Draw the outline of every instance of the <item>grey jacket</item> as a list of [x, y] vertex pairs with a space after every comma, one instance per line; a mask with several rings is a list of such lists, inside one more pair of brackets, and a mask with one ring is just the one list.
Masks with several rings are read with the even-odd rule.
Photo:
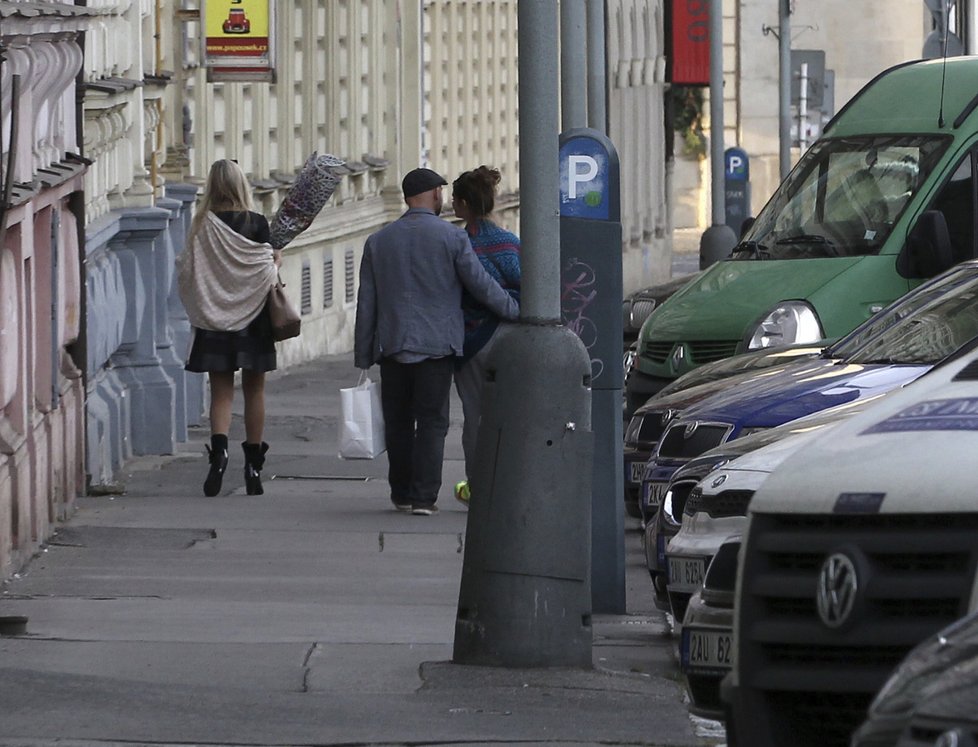
[[408, 352], [433, 357], [462, 354], [464, 332], [461, 299], [463, 286], [477, 300], [503, 319], [516, 320], [519, 312], [518, 305], [485, 270], [474, 251], [464, 230], [439, 218], [430, 210], [414, 208], [367, 239], [361, 264], [355, 330], [354, 363], [359, 368], [366, 369], [383, 357]]

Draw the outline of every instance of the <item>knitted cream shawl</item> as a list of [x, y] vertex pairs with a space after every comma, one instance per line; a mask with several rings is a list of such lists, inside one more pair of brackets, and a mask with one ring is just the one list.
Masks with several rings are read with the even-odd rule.
[[245, 328], [262, 310], [270, 290], [278, 275], [270, 244], [254, 242], [238, 234], [212, 213], [208, 213], [197, 234], [175, 260], [180, 297], [192, 326], [201, 329], [223, 331], [237, 331]]

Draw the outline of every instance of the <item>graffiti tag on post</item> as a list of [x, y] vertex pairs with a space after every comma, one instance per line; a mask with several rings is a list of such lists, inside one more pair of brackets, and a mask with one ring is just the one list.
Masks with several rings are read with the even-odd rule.
[[598, 293], [595, 287], [595, 272], [590, 265], [572, 257], [562, 268], [561, 279], [561, 311], [564, 324], [581, 339], [590, 356], [592, 380], [596, 379], [603, 371], [603, 361], [595, 355], [595, 346], [598, 340], [598, 327], [589, 315], [589, 310], [596, 298]]

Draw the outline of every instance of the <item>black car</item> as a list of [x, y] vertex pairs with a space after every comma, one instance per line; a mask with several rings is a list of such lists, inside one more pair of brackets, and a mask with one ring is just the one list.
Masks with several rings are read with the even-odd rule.
[[643, 518], [640, 506], [641, 490], [646, 464], [670, 418], [658, 411], [646, 413], [640, 409], [629, 421], [624, 432], [623, 458], [624, 466], [623, 476], [625, 509], [630, 516], [637, 518]]
[[[898, 745], [936, 745], [938, 737], [946, 732], [962, 728], [973, 737], [978, 733], [978, 612], [973, 612], [917, 645], [903, 660], [890, 676], [869, 707], [866, 719], [852, 737], [851, 747], [894, 747]], [[928, 737], [929, 741], [908, 741], [911, 730]], [[949, 741], [946, 745], [964, 747], [970, 743]], [[955, 699], [940, 703], [953, 692]]]
[[695, 276], [696, 273], [677, 277], [669, 280], [664, 283], [639, 289], [625, 297], [622, 304], [623, 328], [623, 336], [626, 350], [632, 342], [637, 340], [640, 330], [645, 321], [652, 312], [667, 299]]
[[916, 706], [909, 724], [894, 747], [978, 747], [978, 659], [974, 658], [947, 671], [921, 694], [921, 702]]

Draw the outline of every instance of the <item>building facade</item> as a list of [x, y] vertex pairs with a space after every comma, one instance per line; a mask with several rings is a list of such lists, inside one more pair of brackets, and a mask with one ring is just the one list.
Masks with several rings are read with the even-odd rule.
[[[791, 0], [790, 26], [792, 50], [824, 53], [825, 67], [832, 75], [833, 82], [829, 97], [822, 105], [826, 119], [837, 111], [877, 74], [894, 65], [921, 57], [924, 40], [930, 30], [929, 14], [922, 0], [890, 0], [884, 5], [836, 0], [829, 0], [816, 4]], [[739, 146], [751, 156], [752, 204], [755, 215], [780, 182], [779, 145], [779, 42], [776, 33], [779, 25], [778, 4], [762, 0], [725, 0], [724, 55], [726, 147]], [[792, 151], [792, 162], [797, 161], [801, 151], [797, 145]]]
[[[269, 0], [277, 58], [274, 82], [213, 82], [203, 66], [201, 0], [87, 0], [85, 4], [0, 0], [0, 40], [6, 58], [0, 66], [0, 189], [8, 186], [0, 231], [0, 576], [5, 576], [33, 554], [83, 490], [117, 490], [121, 466], [135, 454], [171, 454], [203, 418], [208, 393], [202, 376], [182, 371], [191, 332], [177, 296], [172, 266], [183, 245], [203, 178], [215, 158], [235, 158], [249, 175], [260, 210], [271, 218], [310, 153], [332, 153], [346, 160], [345, 178], [320, 215], [285, 251], [282, 278], [303, 316], [303, 335], [280, 345], [280, 366], [351, 350], [360, 257], [365, 237], [402, 213], [400, 178], [418, 165], [432, 167], [450, 179], [485, 162], [504, 174], [496, 218], [510, 229], [519, 229], [519, 173], [517, 0]], [[624, 291], [669, 278], [673, 214], [664, 53], [668, 0], [605, 0], [607, 130], [619, 153], [621, 170]], [[778, 182], [776, 4], [763, 0], [724, 0], [725, 145], [743, 147], [751, 156], [753, 209], [757, 210]], [[896, 0], [882, 7], [828, 0], [820, 5], [792, 3], [793, 47], [825, 51], [826, 66], [834, 69], [836, 109], [879, 69], [918, 56], [929, 18], [919, 0]]]
[[[0, 39], [8, 58], [0, 67], [3, 175], [11, 168], [13, 187], [0, 238], [0, 576], [8, 575], [32, 555], [83, 491], [118, 491], [122, 465], [134, 455], [172, 453], [202, 419], [208, 397], [204, 379], [181, 368], [191, 332], [176, 293], [172, 263], [183, 246], [202, 180], [215, 158], [236, 158], [249, 175], [259, 208], [271, 218], [307, 157], [313, 152], [337, 154], [346, 161], [345, 178], [313, 225], [285, 249], [281, 274], [303, 316], [303, 335], [280, 345], [280, 366], [351, 350], [359, 264], [365, 237], [403, 212], [399, 182], [405, 171], [424, 164], [449, 178], [485, 162], [504, 174], [496, 219], [511, 229], [519, 228], [519, 177], [517, 0], [271, 0], [277, 57], [275, 83], [209, 81], [202, 57], [201, 4], [196, 0], [87, 0], [84, 7], [43, 0], [0, 2]], [[668, 276], [668, 217], [662, 179], [662, 0], [608, 0], [606, 26], [608, 126], [622, 163], [625, 288], [631, 289]]]
[[80, 259], [84, 162], [78, 156], [75, 77], [82, 66], [81, 36], [95, 13], [87, 9], [55, 4], [22, 5], [6, 3], [0, 5], [0, 42], [6, 62], [0, 68], [0, 197], [0, 499], [0, 578], [5, 577], [32, 554], [71, 507], [73, 499], [84, 486], [83, 298]]

